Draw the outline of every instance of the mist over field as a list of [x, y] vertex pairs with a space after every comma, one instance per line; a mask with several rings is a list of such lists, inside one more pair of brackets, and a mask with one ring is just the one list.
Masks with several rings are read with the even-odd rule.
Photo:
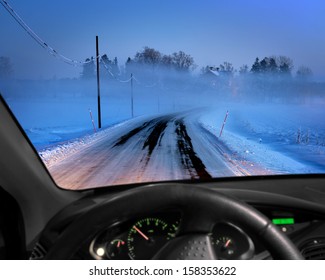
[[[259, 175], [321, 173], [325, 171], [325, 116], [325, 83], [314, 79], [311, 69], [302, 66], [294, 73], [294, 62], [287, 56], [272, 56], [253, 62], [251, 66], [244, 65], [237, 70], [228, 62], [199, 68], [191, 55], [181, 51], [166, 55], [152, 48], [145, 47], [119, 66], [117, 58], [111, 59], [106, 55], [98, 57], [99, 77], [99, 94], [97, 84], [96, 58], [87, 58], [80, 68], [80, 75], [75, 78], [21, 80], [10, 77], [1, 80], [2, 94], [59, 186], [66, 188], [80, 189], [110, 185], [161, 180], [192, 179], [205, 179], [217, 177]], [[86, 177], [84, 170], [91, 170], [94, 161], [98, 161], [91, 177]], [[83, 161], [82, 170], [74, 164]], [[99, 116], [98, 103], [102, 110]], [[103, 167], [102, 162], [107, 162]]]
[[[294, 76], [289, 73], [276, 73], [244, 71], [236, 73], [231, 65], [225, 63], [219, 67], [208, 67], [195, 74], [190, 68], [195, 66], [193, 60], [181, 69], [172, 64], [130, 62], [123, 68], [112, 64], [101, 63], [100, 72], [100, 89], [102, 125], [106, 127], [137, 116], [162, 114], [187, 110], [195, 108], [216, 107], [223, 107], [225, 103], [232, 103], [243, 109], [250, 104], [284, 105], [289, 107], [293, 105], [306, 107], [310, 106], [311, 111], [314, 106], [324, 106], [325, 100], [325, 83], [316, 82], [307, 76]], [[2, 81], [2, 93], [26, 131], [36, 145], [42, 145], [67, 139], [72, 136], [79, 136], [93, 130], [91, 115], [97, 127], [98, 122], [97, 105], [97, 84], [93, 62], [90, 66], [86, 65], [78, 78], [71, 79], [29, 80], [21, 80], [9, 79]], [[47, 128], [53, 128], [50, 134]], [[299, 127], [299, 119], [295, 125]]]
[[[323, 116], [313, 115], [325, 106], [325, 84], [313, 81], [311, 77], [299, 76], [294, 76], [289, 73], [271, 73], [246, 71], [238, 73], [229, 65], [224, 64], [225, 68], [208, 67], [197, 73], [190, 71], [190, 66], [184, 69], [178, 69], [173, 66], [135, 63], [114, 69], [111, 64], [107, 66], [102, 63], [100, 69], [100, 89], [102, 126], [107, 127], [132, 118], [146, 115], [151, 116], [202, 108], [219, 108], [224, 112], [228, 110], [233, 113], [232, 107], [242, 111], [255, 109], [260, 111], [260, 118], [271, 113], [278, 113], [273, 109], [277, 106], [284, 107], [282, 120], [285, 121], [293, 108], [299, 115], [291, 122], [292, 128], [297, 134], [299, 129], [310, 130], [311, 134], [319, 134], [319, 142], [323, 141], [324, 126], [320, 120]], [[3, 95], [9, 104], [34, 144], [40, 149], [58, 142], [81, 136], [87, 133], [93, 133], [92, 117], [96, 128], [98, 128], [97, 95], [97, 83], [94, 68], [89, 77], [82, 76], [88, 68], [81, 73], [80, 77], [75, 79], [7, 80], [3, 83]], [[224, 116], [220, 116], [220, 124]], [[246, 118], [242, 113], [241, 118]]]

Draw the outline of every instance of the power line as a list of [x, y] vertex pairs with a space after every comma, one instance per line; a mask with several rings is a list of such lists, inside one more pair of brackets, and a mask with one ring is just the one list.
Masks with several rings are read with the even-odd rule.
[[130, 78], [126, 80], [121, 80], [113, 74], [111, 70], [111, 66], [106, 64], [106, 63], [101, 57], [101, 62], [104, 67], [113, 78], [119, 82], [123, 83], [127, 83], [131, 81], [131, 80], [136, 78], [132, 77], [134, 78]]
[[52, 47], [49, 45], [36, 34], [24, 21], [15, 11], [9, 4], [8, 2], [4, 0], [0, 0], [1, 5], [4, 7], [15, 20], [28, 34], [31, 38], [43, 48], [47, 50], [50, 54], [64, 62], [71, 65], [76, 66], [80, 66], [91, 62], [92, 61], [87, 61], [83, 62], [71, 59], [63, 55], [58, 52]]
[[132, 77], [126, 80], [122, 80], [117, 77], [117, 76], [112, 73], [112, 67], [105, 62], [104, 59], [100, 58], [100, 61], [109, 74], [117, 81], [121, 83], [127, 83], [131, 81], [135, 81], [138, 85], [141, 85], [147, 88], [152, 88], [157, 86], [157, 83], [152, 84], [148, 85], [141, 83], [133, 74]]

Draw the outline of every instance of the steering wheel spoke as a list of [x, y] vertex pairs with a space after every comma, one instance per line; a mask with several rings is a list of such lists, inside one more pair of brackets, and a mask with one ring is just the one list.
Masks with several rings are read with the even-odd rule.
[[206, 234], [189, 234], [187, 235], [179, 236], [174, 239], [170, 240], [164, 247], [160, 249], [153, 259], [159, 259], [182, 260], [213, 260], [218, 259], [213, 248], [210, 237]]

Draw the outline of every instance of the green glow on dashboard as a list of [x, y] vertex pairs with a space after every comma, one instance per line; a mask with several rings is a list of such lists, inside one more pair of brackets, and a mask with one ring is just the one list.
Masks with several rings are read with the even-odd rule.
[[274, 218], [276, 219], [272, 219], [272, 223], [276, 225], [283, 225], [294, 224], [294, 218]]

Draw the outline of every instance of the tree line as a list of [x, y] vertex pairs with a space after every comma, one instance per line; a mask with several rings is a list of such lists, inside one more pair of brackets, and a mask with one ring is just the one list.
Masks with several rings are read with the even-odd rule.
[[[113, 78], [125, 74], [129, 74], [133, 72], [148, 72], [159, 69], [166, 69], [178, 71], [188, 73], [195, 69], [196, 65], [192, 56], [182, 51], [175, 52], [171, 54], [164, 54], [157, 50], [153, 48], [148, 47], [144, 47], [142, 51], [138, 51], [133, 58], [129, 57], [128, 58], [123, 67], [119, 67], [117, 56], [112, 60], [105, 54], [101, 57], [100, 64], [101, 68], [104, 72], [108, 72], [110, 77]], [[81, 74], [81, 79], [89, 79], [95, 77], [95, 73], [96, 69], [94, 56], [86, 59]]]
[[[146, 46], [140, 51], [136, 52], [133, 58], [129, 57], [122, 67], [119, 65], [117, 57], [111, 59], [105, 54], [101, 56], [100, 65], [102, 71], [108, 73], [109, 78], [115, 78], [122, 75], [127, 75], [133, 72], [144, 72], [147, 76], [151, 72], [162, 69], [175, 71], [189, 74], [197, 68], [193, 57], [183, 51], [175, 52], [171, 54], [165, 54], [153, 48]], [[242, 65], [237, 71], [230, 62], [224, 62], [218, 66], [212, 65], [208, 65], [202, 68], [200, 72], [201, 77], [212, 73], [216, 73], [221, 76], [232, 76], [236, 73], [243, 75], [252, 74], [262, 76], [278, 77], [293, 76], [292, 72], [294, 68], [293, 60], [286, 56], [269, 56], [262, 59], [257, 57], [250, 67], [246, 64]], [[80, 79], [90, 79], [95, 77], [96, 73], [95, 57], [86, 58], [80, 74]], [[5, 79], [10, 78], [14, 73], [12, 64], [9, 57], [0, 56], [0, 78]], [[312, 70], [306, 66], [300, 66], [295, 73], [297, 78], [307, 80], [312, 77]]]
[[[208, 73], [212, 71], [217, 71], [221, 75], [234, 75], [237, 71], [241, 75], [252, 74], [266, 77], [267, 76], [271, 77], [280, 76], [288, 77], [293, 75], [292, 71], [294, 67], [293, 61], [290, 57], [284, 56], [268, 56], [270, 57], [265, 57], [261, 60], [257, 57], [250, 67], [246, 64], [241, 66], [238, 71], [233, 67], [232, 63], [226, 62], [217, 66], [207, 66], [201, 69], [201, 73], [204, 74]], [[300, 66], [296, 72], [296, 78], [309, 79], [312, 75], [312, 71], [309, 67], [305, 66]]]

